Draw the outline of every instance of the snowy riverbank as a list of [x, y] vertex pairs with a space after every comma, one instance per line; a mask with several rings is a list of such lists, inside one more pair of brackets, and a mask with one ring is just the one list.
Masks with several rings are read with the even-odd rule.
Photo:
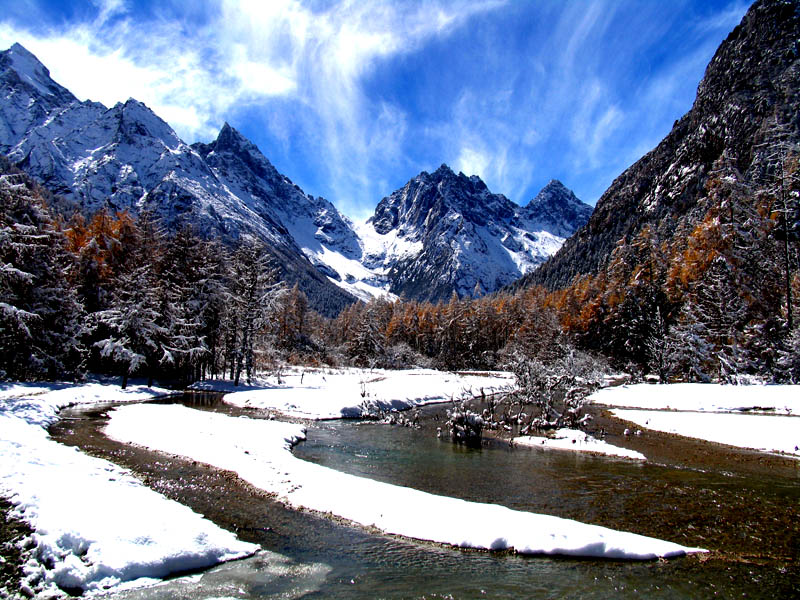
[[123, 391], [118, 385], [94, 382], [76, 386], [69, 384], [0, 384], [0, 493], [14, 504], [14, 515], [27, 523], [34, 531], [29, 541], [28, 561], [24, 568], [23, 594], [60, 594], [59, 589], [90, 591], [146, 584], [175, 572], [211, 566], [220, 562], [249, 555], [257, 551], [259, 546], [242, 542], [186, 507], [149, 489], [125, 470], [107, 461], [88, 456], [74, 448], [61, 445], [49, 438], [46, 428], [56, 420], [58, 410], [67, 405], [105, 401], [138, 401], [164, 394], [168, 390], [132, 385]]
[[[52, 441], [45, 430], [57, 419], [59, 408], [77, 403], [136, 402], [169, 392], [132, 384], [125, 390], [107, 380], [84, 384], [0, 384], [0, 495], [11, 499], [15, 515], [32, 527], [24, 583], [29, 591], [45, 595], [60, 589], [94, 591], [143, 585], [178, 571], [204, 567], [257, 552], [258, 546], [244, 542], [183, 506], [152, 491], [122, 468]], [[184, 456], [239, 473], [242, 478], [296, 507], [327, 513], [392, 534], [469, 548], [512, 549], [521, 553], [635, 559], [673, 556], [697, 550], [672, 543], [563, 519], [445, 497], [345, 474], [295, 458], [288, 449], [305, 435], [301, 426], [283, 422], [229, 417], [182, 407], [147, 404], [121, 407], [113, 412], [107, 431], [116, 439]], [[664, 386], [641, 385], [604, 389], [591, 397], [594, 403], [610, 406], [615, 415], [644, 427], [708, 440], [800, 456], [800, 397], [795, 386], [745, 386], [679, 385]], [[224, 401], [240, 406], [267, 409], [296, 417], [316, 419], [356, 417], [371, 409], [400, 410], [482, 392], [489, 394], [512, 386], [513, 376], [503, 373], [451, 373], [426, 370], [297, 369], [249, 386], [232, 387], [229, 382], [203, 383], [198, 388], [231, 391]], [[553, 439], [534, 438], [516, 443], [641, 458], [637, 453], [614, 447], [579, 432], [562, 432]]]
[[534, 436], [524, 436], [513, 438], [514, 444], [535, 448], [581, 452], [637, 460], [646, 460], [645, 455], [630, 449], [622, 448], [597, 439], [581, 431], [569, 429], [560, 429], [553, 432], [552, 437]]
[[763, 385], [741, 386], [706, 384], [681, 384], [659, 385], [640, 384], [602, 389], [589, 398], [596, 404], [612, 407], [611, 414], [644, 428], [744, 448], [780, 453], [800, 459], [800, 386], [782, 385]]
[[624, 559], [646, 559], [675, 556], [696, 551], [673, 543], [560, 518], [512, 510], [499, 505], [468, 502], [346, 474], [295, 458], [290, 451], [291, 445], [305, 436], [302, 426], [273, 421], [257, 420], [196, 411], [179, 406], [137, 405], [121, 407], [112, 413], [106, 432], [113, 439], [187, 457], [235, 472], [255, 486], [275, 494], [290, 505], [335, 515], [368, 527], [375, 527], [387, 533], [463, 547], [493, 550], [511, 549], [524, 554], [547, 554]]
[[378, 410], [405, 410], [418, 406], [460, 398], [465, 394], [474, 395], [489, 394], [514, 387], [513, 374], [503, 372], [469, 373], [439, 371], [428, 369], [398, 370], [344, 368], [326, 369], [291, 368], [282, 373], [280, 379], [273, 377], [258, 380], [252, 385], [235, 387], [228, 381], [205, 381], [192, 386], [196, 389], [228, 392], [225, 397], [225, 402], [241, 407], [273, 410], [292, 417], [315, 419], [357, 418]]

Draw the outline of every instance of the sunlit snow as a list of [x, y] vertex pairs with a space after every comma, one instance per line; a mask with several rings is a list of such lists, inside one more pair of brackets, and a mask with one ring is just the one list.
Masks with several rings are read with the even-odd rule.
[[641, 460], [646, 460], [646, 456], [638, 452], [628, 449], [619, 447], [597, 439], [582, 431], [567, 429], [560, 429], [555, 431], [551, 437], [537, 436], [523, 436], [514, 438], [513, 442], [518, 445], [539, 448], [583, 452]]
[[7, 497], [15, 507], [13, 512], [34, 530], [31, 541], [33, 549], [24, 568], [26, 589], [43, 594], [57, 591], [56, 587], [80, 590], [100, 590], [120, 585], [141, 585], [174, 572], [210, 566], [226, 560], [247, 556], [258, 550], [258, 546], [240, 541], [231, 533], [221, 529], [186, 507], [151, 490], [123, 469], [107, 461], [88, 456], [74, 448], [57, 443], [48, 436], [46, 427], [56, 421], [58, 408], [70, 404], [99, 401], [138, 401], [165, 391], [133, 385], [122, 391], [118, 386], [90, 383], [76, 387], [65, 384], [0, 384], [0, 495]]
[[[611, 412], [616, 416], [644, 428], [745, 448], [784, 453], [800, 457], [800, 387], [791, 385], [747, 385], [740, 386], [709, 384], [686, 384], [654, 385], [641, 384], [628, 386], [606, 388], [589, 397], [594, 403], [618, 408]], [[642, 409], [638, 410], [621, 410], [621, 408]]]
[[236, 406], [274, 410], [290, 416], [317, 419], [351, 418], [364, 416], [374, 409], [389, 410], [403, 410], [421, 405], [458, 399], [465, 394], [478, 396], [482, 390], [487, 394], [510, 388], [514, 383], [513, 375], [504, 372], [466, 373], [438, 371], [429, 369], [395, 370], [346, 368], [342, 369], [310, 369], [294, 368], [281, 374], [280, 381], [274, 376], [251, 386], [241, 386], [239, 392], [226, 381], [206, 381], [192, 387], [233, 392], [225, 395], [225, 401]]
[[675, 556], [698, 550], [659, 540], [556, 517], [512, 510], [501, 505], [470, 502], [456, 498], [440, 496], [343, 473], [295, 458], [290, 451], [291, 445], [305, 436], [303, 426], [273, 421], [259, 420], [198, 411], [179, 406], [138, 405], [122, 407], [113, 412], [105, 433], [114, 439], [184, 456], [235, 472], [255, 486], [275, 494], [290, 505], [332, 514], [368, 527], [375, 527], [386, 533], [449, 544], [460, 547], [494, 550], [512, 549], [523, 554], [548, 554], [625, 559], [647, 559]]

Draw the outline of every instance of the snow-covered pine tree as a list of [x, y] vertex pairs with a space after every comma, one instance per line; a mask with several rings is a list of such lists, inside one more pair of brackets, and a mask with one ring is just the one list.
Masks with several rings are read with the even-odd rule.
[[219, 245], [204, 241], [197, 237], [189, 226], [184, 226], [167, 243], [160, 270], [164, 288], [161, 302], [166, 336], [163, 342], [164, 351], [162, 361], [163, 366], [185, 384], [200, 378], [206, 361], [211, 351], [208, 344], [209, 338], [216, 348], [222, 312], [229, 295], [224, 286], [224, 269], [222, 259], [224, 255]]
[[67, 278], [72, 265], [71, 256], [66, 252], [64, 236], [57, 228], [35, 185], [22, 174], [4, 169], [0, 179], [0, 378], [29, 379], [48, 379], [76, 377], [82, 374], [84, 354], [80, 339], [83, 329], [83, 308]]
[[244, 236], [232, 256], [231, 285], [231, 309], [229, 316], [228, 332], [234, 385], [238, 386], [243, 370], [249, 383], [255, 371], [256, 348], [258, 339], [264, 334], [269, 315], [274, 309], [275, 298], [282, 285], [278, 282], [278, 271], [274, 266], [262, 243], [251, 236]]
[[299, 289], [299, 285], [295, 284], [291, 289], [281, 289], [276, 296], [274, 310], [271, 316], [272, 326], [276, 341], [276, 345], [283, 350], [293, 350], [309, 343], [306, 319], [308, 311], [308, 302], [304, 293]]
[[226, 248], [218, 241], [202, 241], [197, 250], [202, 270], [202, 276], [194, 296], [201, 325], [199, 333], [208, 350], [201, 363], [198, 378], [202, 378], [208, 375], [215, 377], [222, 371], [222, 354], [224, 347], [224, 326], [231, 302], [230, 283], [230, 257]]
[[355, 324], [352, 336], [346, 345], [347, 354], [354, 365], [361, 367], [375, 367], [384, 365], [387, 354], [386, 342], [384, 333], [391, 318], [390, 314], [386, 312], [387, 304], [384, 300], [373, 298], [363, 307]]
[[768, 141], [756, 147], [757, 157], [753, 162], [754, 178], [762, 184], [759, 195], [768, 202], [769, 217], [774, 219], [773, 253], [782, 271], [781, 283], [784, 298], [783, 309], [787, 332], [792, 332], [795, 324], [795, 309], [796, 298], [793, 291], [793, 279], [800, 276], [800, 146], [793, 131], [776, 115], [771, 125], [765, 133]]
[[689, 298], [682, 307], [677, 320], [669, 329], [665, 341], [665, 350], [664, 357], [668, 376], [687, 382], [708, 382], [712, 379], [709, 374], [712, 351], [708, 340], [708, 334], [705, 324], [696, 317], [698, 310], [692, 298]]
[[95, 341], [93, 345], [99, 352], [100, 358], [109, 361], [122, 376], [122, 388], [126, 387], [129, 377], [135, 374], [146, 374], [151, 382], [159, 370], [164, 354], [164, 341], [168, 333], [165, 323], [164, 306], [162, 301], [164, 289], [158, 268], [158, 262], [163, 246], [163, 233], [146, 212], [135, 222], [126, 222], [116, 232], [123, 232], [111, 242], [107, 242], [107, 249], [117, 258], [106, 258], [115, 267], [107, 283], [109, 289], [107, 304], [108, 308], [96, 311], [89, 316], [95, 330]]
[[455, 290], [451, 295], [448, 303], [442, 309], [436, 333], [439, 343], [438, 361], [444, 369], [455, 369], [464, 364], [466, 350], [469, 340], [465, 334], [466, 316], [468, 309], [468, 302], [460, 300]]

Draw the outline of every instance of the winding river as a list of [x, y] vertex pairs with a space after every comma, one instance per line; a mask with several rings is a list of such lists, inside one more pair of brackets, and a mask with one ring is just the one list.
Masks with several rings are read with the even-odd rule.
[[[510, 598], [619, 598], [798, 597], [799, 589], [800, 478], [782, 475], [768, 478], [756, 474], [712, 471], [521, 448], [493, 441], [478, 449], [463, 448], [436, 439], [434, 417], [444, 409], [430, 406], [423, 416], [428, 425], [419, 430], [353, 421], [328, 421], [309, 424], [307, 441], [294, 448], [296, 456], [342, 471], [446, 495], [484, 502], [500, 501], [511, 508], [557, 515], [712, 549], [709, 555], [643, 563], [534, 557], [460, 550], [378, 534], [315, 514], [288, 509], [267, 495], [244, 484], [234, 476], [190, 461], [129, 447], [109, 440], [101, 433], [110, 406], [69, 409], [51, 430], [52, 437], [130, 468], [152, 488], [189, 506], [248, 541], [260, 543], [265, 553], [155, 587], [114, 594], [115, 598]], [[169, 399], [204, 410], [243, 414], [212, 395], [189, 394]]]

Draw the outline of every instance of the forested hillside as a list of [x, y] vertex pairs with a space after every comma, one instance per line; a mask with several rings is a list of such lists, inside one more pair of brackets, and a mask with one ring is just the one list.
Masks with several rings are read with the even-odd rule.
[[61, 217], [66, 205], [4, 160], [2, 170], [0, 377], [22, 379], [76, 377], [87, 371], [165, 378], [179, 383], [225, 373], [235, 379], [279, 361], [397, 367], [428, 364], [445, 368], [505, 368], [524, 360], [553, 366], [601, 355], [632, 373], [657, 375], [662, 381], [800, 381], [800, 329], [797, 308], [800, 291], [800, 113], [798, 75], [800, 68], [800, 2], [760, 0], [721, 46], [707, 70], [693, 107], [660, 145], [621, 175], [603, 196], [590, 220], [556, 256], [508, 291], [464, 301], [456, 294], [439, 303], [378, 299], [352, 305], [327, 318], [309, 309], [305, 294], [278, 283], [277, 266], [261, 243], [247, 234], [232, 248], [196, 235], [189, 225], [175, 231], [146, 210], [137, 215], [103, 210], [89, 216]]
[[277, 283], [276, 270], [263, 246], [247, 236], [233, 250], [215, 241], [203, 240], [186, 227], [169, 237], [146, 212], [134, 218], [125, 212], [112, 215], [102, 210], [87, 221], [77, 213], [68, 223], [53, 214], [47, 205], [50, 195], [3, 159], [0, 180], [0, 309], [0, 378], [21, 380], [79, 378], [88, 370], [93, 372], [154, 377], [180, 383], [228, 372], [233, 379], [253, 370], [256, 348], [262, 349], [265, 335], [276, 345], [299, 342], [300, 328], [295, 325], [306, 310], [306, 298], [297, 288], [289, 289]]
[[562, 331], [542, 289], [530, 289], [514, 295], [498, 294], [474, 300], [460, 300], [454, 293], [449, 302], [436, 304], [378, 299], [348, 307], [332, 320], [309, 310], [303, 291], [280, 284], [266, 249], [250, 237], [231, 250], [219, 242], [203, 240], [186, 227], [169, 236], [146, 211], [135, 218], [126, 212], [111, 214], [102, 210], [88, 220], [78, 214], [68, 220], [53, 214], [48, 205], [55, 199], [21, 172], [4, 162], [0, 183], [2, 198], [0, 241], [3, 282], [0, 319], [0, 377], [19, 380], [79, 378], [88, 372], [147, 377], [181, 385], [203, 377], [229, 376], [236, 381], [258, 369], [270, 369], [281, 361], [391, 367], [427, 365], [450, 369], [507, 367], [520, 356], [550, 364], [575, 356], [575, 349]]
[[735, 379], [737, 373], [776, 374], [797, 361], [797, 297], [800, 286], [799, 260], [800, 219], [798, 158], [800, 154], [800, 5], [797, 1], [761, 0], [753, 5], [741, 23], [721, 45], [700, 84], [695, 104], [658, 146], [617, 178], [599, 201], [591, 220], [549, 261], [517, 285], [544, 285], [551, 291], [565, 328], [579, 336], [584, 346], [600, 350], [622, 362], [689, 379]]

